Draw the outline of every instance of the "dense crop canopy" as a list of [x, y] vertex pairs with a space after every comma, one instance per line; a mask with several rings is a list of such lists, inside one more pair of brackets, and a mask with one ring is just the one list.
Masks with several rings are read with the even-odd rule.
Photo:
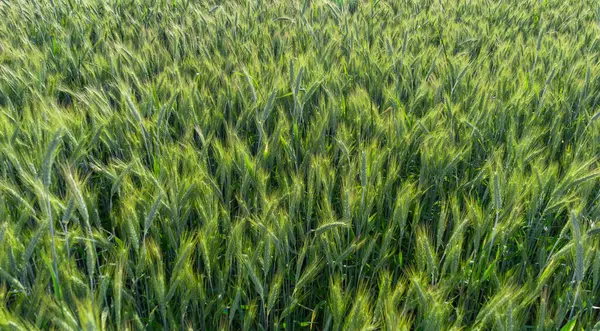
[[594, 329], [600, 318], [600, 6], [593, 0], [420, 0], [246, 0], [229, 1], [135, 0], [0, 0], [0, 329], [119, 330], [159, 329], [182, 330], [442, 330]]

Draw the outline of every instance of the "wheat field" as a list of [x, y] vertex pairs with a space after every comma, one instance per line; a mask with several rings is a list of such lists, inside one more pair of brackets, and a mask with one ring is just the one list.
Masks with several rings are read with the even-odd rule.
[[0, 0], [0, 330], [600, 330], [600, 48], [600, 4], [591, 0], [205, 0]]

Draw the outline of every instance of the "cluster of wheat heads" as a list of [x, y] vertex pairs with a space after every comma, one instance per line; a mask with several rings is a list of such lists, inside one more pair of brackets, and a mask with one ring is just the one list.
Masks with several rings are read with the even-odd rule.
[[269, 1], [94, 0], [0, 1], [0, 329], [115, 330], [161, 329], [168, 330], [442, 330], [594, 329], [600, 315], [600, 120], [600, 10], [596, 1], [533, 0]]

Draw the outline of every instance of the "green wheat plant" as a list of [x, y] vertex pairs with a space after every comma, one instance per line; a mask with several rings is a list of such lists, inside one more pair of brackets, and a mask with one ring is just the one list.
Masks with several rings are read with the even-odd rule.
[[600, 16], [600, 6], [592, 0], [417, 1], [365, 0], [152, 0], [17, 0], [0, 2], [0, 330], [600, 330]]

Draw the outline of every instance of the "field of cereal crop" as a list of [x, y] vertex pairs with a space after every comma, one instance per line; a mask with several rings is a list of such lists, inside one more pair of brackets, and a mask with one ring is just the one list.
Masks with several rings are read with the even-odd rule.
[[600, 321], [600, 4], [590, 0], [207, 0], [17, 0], [0, 2], [0, 330], [535, 330], [598, 330]]

